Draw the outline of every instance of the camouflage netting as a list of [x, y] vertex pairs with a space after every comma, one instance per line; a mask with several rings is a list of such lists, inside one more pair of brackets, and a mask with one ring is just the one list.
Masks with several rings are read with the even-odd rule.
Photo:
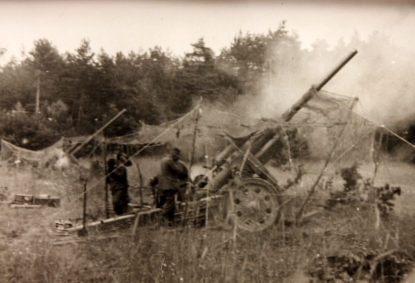
[[44, 149], [35, 151], [22, 148], [1, 139], [1, 149], [0, 158], [2, 161], [6, 161], [8, 165], [16, 165], [23, 166], [28, 165], [38, 167], [45, 165], [53, 159], [60, 157], [64, 154], [63, 149], [63, 139], [60, 139], [59, 141], [52, 145]]
[[113, 139], [106, 139], [106, 142], [131, 145], [136, 144], [167, 144], [180, 147], [185, 153], [184, 158], [191, 152], [196, 119], [198, 117], [196, 143], [196, 156], [216, 155], [223, 149], [226, 143], [224, 136], [241, 137], [269, 128], [279, 127], [288, 131], [296, 129], [298, 137], [307, 141], [309, 155], [303, 157], [319, 159], [326, 159], [336, 143], [331, 160], [339, 166], [348, 166], [354, 163], [370, 158], [373, 136], [376, 127], [369, 121], [353, 112], [357, 99], [323, 91], [319, 91], [294, 117], [290, 122], [283, 122], [279, 119], [253, 119], [205, 107], [201, 107], [198, 115], [197, 111], [190, 112], [178, 119], [156, 126], [142, 123], [141, 129], [136, 133]]
[[266, 123], [260, 121], [242, 117], [229, 113], [211, 109], [202, 106], [199, 110], [194, 110], [181, 117], [181, 118], [158, 125], [150, 125], [142, 123], [140, 130], [136, 133], [120, 137], [105, 140], [106, 143], [129, 145], [138, 145], [167, 144], [171, 147], [175, 146], [181, 148], [184, 153], [185, 159], [191, 151], [195, 129], [195, 123], [197, 117], [198, 119], [196, 134], [196, 156], [199, 158], [205, 155], [214, 155], [220, 152], [223, 148], [225, 143], [224, 139], [224, 135], [229, 135], [235, 137], [245, 136], [257, 130], [261, 127], [265, 127]]
[[[221, 152], [226, 145], [225, 136], [231, 136], [235, 138], [243, 137], [266, 129], [280, 127], [285, 134], [295, 128], [297, 138], [303, 139], [307, 143], [308, 151], [308, 156], [301, 156], [305, 158], [327, 159], [334, 145], [336, 144], [331, 160], [340, 167], [349, 166], [354, 163], [370, 158], [372, 144], [375, 127], [367, 120], [355, 114], [352, 110], [357, 99], [323, 91], [319, 91], [289, 122], [283, 122], [279, 119], [253, 119], [206, 107], [201, 107], [190, 112], [178, 119], [158, 125], [150, 125], [143, 123], [140, 129], [135, 133], [121, 137], [100, 139], [99, 143], [104, 142], [108, 144], [135, 145], [167, 144], [171, 146], [177, 146], [183, 150], [185, 160], [192, 151], [193, 139], [195, 131], [196, 119], [198, 119], [196, 134], [196, 158], [200, 159], [207, 156], [213, 156]], [[37, 163], [44, 162], [59, 150], [68, 145], [68, 139], [64, 138], [54, 145], [39, 151], [33, 151], [17, 147], [5, 141], [2, 141], [1, 159], [13, 162], [17, 160], [28, 163], [33, 165]], [[283, 152], [295, 146], [282, 141], [279, 145], [284, 147]], [[87, 137], [81, 137], [77, 142], [76, 137], [70, 139], [71, 144], [83, 142]]]
[[291, 123], [298, 123], [298, 127], [301, 133], [309, 140], [310, 152], [311, 157], [323, 158], [327, 158], [333, 149], [331, 160], [335, 166], [350, 166], [356, 162], [365, 161], [369, 160], [371, 156], [372, 145], [376, 128], [374, 124], [354, 112], [357, 104], [357, 98], [353, 98], [323, 91], [319, 91], [295, 117]]

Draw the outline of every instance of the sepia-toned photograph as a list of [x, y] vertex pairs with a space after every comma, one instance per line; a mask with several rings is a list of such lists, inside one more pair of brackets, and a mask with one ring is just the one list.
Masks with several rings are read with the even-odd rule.
[[166, 283], [415, 283], [415, 1], [199, 0], [74, 1], [62, 0], [0, 1], [0, 198], [0, 283], [117, 283], [121, 282]]

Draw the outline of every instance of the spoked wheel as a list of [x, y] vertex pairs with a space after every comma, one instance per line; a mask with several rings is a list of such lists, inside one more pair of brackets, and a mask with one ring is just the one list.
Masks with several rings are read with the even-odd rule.
[[278, 190], [269, 182], [258, 178], [247, 178], [249, 179], [244, 179], [234, 188], [229, 191], [230, 208], [234, 217], [236, 226], [242, 230], [251, 231], [260, 231], [266, 229], [276, 222], [279, 212], [280, 203]]

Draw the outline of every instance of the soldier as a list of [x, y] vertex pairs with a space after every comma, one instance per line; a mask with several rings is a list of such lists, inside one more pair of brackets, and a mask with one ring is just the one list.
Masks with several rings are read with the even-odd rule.
[[179, 198], [183, 200], [185, 191], [187, 187], [187, 183], [189, 179], [188, 170], [184, 164], [184, 163], [180, 161], [180, 150], [177, 148], [173, 148], [168, 156], [164, 157], [161, 162], [161, 173], [159, 177], [159, 185], [164, 197], [164, 203], [162, 207], [162, 214], [167, 223], [172, 226], [174, 223], [175, 205], [175, 198], [176, 194], [179, 194]]
[[118, 152], [115, 159], [111, 158], [108, 162], [108, 170], [107, 174], [109, 174], [107, 178], [107, 182], [109, 185], [112, 196], [112, 202], [114, 211], [116, 215], [121, 215], [126, 213], [129, 211], [128, 204], [130, 200], [128, 192], [129, 186], [127, 174], [127, 168], [124, 166], [132, 166], [132, 161], [128, 160], [128, 156], [124, 153]]

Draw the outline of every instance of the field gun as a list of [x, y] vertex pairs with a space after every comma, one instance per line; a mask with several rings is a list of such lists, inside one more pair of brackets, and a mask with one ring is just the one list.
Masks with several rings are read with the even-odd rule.
[[[231, 209], [237, 220], [236, 225], [241, 229], [251, 231], [259, 231], [267, 228], [275, 222], [279, 215], [281, 203], [280, 195], [287, 187], [283, 188], [279, 185], [278, 181], [267, 169], [265, 165], [273, 156], [272, 152], [278, 151], [281, 143], [277, 142], [283, 140], [286, 136], [286, 130], [279, 126], [274, 126], [256, 130], [247, 136], [235, 138], [229, 135], [225, 137], [228, 142], [228, 146], [215, 157], [215, 166], [212, 170], [215, 174], [213, 178], [209, 182], [205, 190], [212, 194], [219, 194], [222, 192], [228, 192]], [[282, 115], [281, 120], [282, 123], [289, 122], [313, 97], [317, 93], [357, 54], [357, 50], [353, 50], [326, 76], [317, 84], [312, 86], [307, 92]]]
[[[290, 187], [293, 183], [281, 186], [276, 178], [265, 166], [275, 155], [275, 153], [280, 152], [289, 131], [295, 132], [295, 127], [283, 124], [290, 121], [358, 52], [353, 50], [326, 76], [316, 85], [311, 86], [307, 92], [283, 114], [277, 123], [268, 124], [259, 127], [247, 135], [240, 137], [234, 137], [230, 135], [224, 135], [229, 144], [215, 157], [213, 168], [209, 171], [213, 175], [202, 188], [197, 180], [198, 176], [202, 182], [206, 183], [206, 176], [202, 175], [197, 176], [191, 184], [187, 183], [189, 191], [197, 192], [193, 195], [184, 194], [183, 198], [176, 204], [178, 208], [176, 213], [178, 222], [184, 224], [190, 221], [197, 223], [207, 221], [210, 208], [217, 212], [215, 206], [224, 204], [228, 219], [231, 214], [236, 226], [240, 229], [253, 232], [263, 230], [274, 224], [278, 219], [282, 208], [285, 204], [282, 199], [282, 193]], [[157, 206], [158, 202], [157, 185], [152, 183], [153, 195], [157, 207], [152, 208], [138, 205], [132, 209], [134, 213], [89, 223], [87, 227], [99, 227], [103, 224], [112, 224], [135, 218], [132, 233], [134, 235], [138, 225], [150, 223], [154, 220], [158, 220], [161, 209]], [[75, 145], [68, 152], [73, 155], [97, 133], [79, 146]], [[63, 230], [68, 233], [85, 229], [85, 224]], [[110, 121], [114, 120], [125, 112], [125, 109]], [[65, 226], [65, 223], [58, 222], [56, 227]]]

